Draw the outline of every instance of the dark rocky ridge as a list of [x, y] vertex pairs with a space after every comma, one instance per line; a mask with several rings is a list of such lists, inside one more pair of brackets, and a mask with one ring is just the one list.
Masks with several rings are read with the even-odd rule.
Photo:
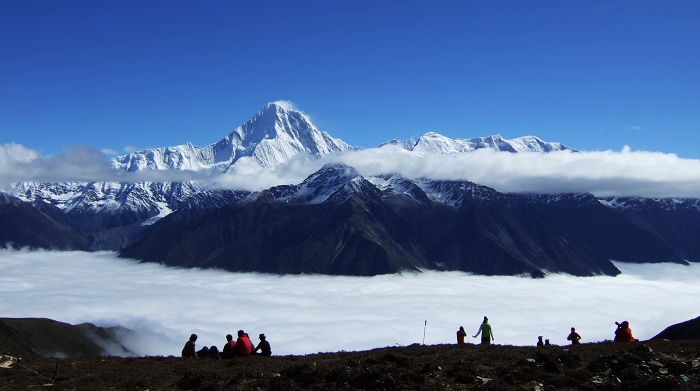
[[652, 338], [654, 340], [662, 339], [669, 340], [700, 340], [700, 317], [676, 324], [670, 326], [657, 335]]
[[492, 189], [467, 182], [391, 179], [394, 184], [381, 190], [346, 167], [325, 167], [300, 185], [275, 187], [261, 193], [251, 202], [233, 203], [198, 219], [172, 218], [180, 221], [172, 224], [159, 224], [139, 241], [123, 250], [120, 256], [177, 266], [215, 267], [233, 271], [369, 275], [419, 269], [458, 270], [488, 275], [528, 274], [537, 277], [547, 272], [559, 272], [582, 276], [620, 273], [609, 260], [628, 262], [671, 262], [684, 264], [700, 261], [698, 243], [689, 238], [700, 237], [700, 210], [696, 202], [667, 205], [661, 200], [625, 199], [626, 208], [609, 207], [590, 194], [536, 195], [502, 194]]
[[555, 346], [544, 348], [509, 346], [447, 345], [388, 347], [366, 351], [310, 354], [303, 356], [248, 357], [233, 360], [187, 359], [173, 357], [44, 359], [30, 358], [22, 361], [23, 367], [0, 369], [0, 390], [18, 390], [50, 384], [50, 390], [186, 390], [207, 391], [230, 390], [250, 391], [273, 390], [392, 390], [562, 390], [599, 391], [648, 390], [698, 390], [700, 382], [700, 341], [690, 341], [653, 341], [642, 343], [598, 343], [567, 347]]
[[63, 250], [86, 250], [88, 246], [88, 239], [72, 225], [68, 217], [60, 210], [48, 204], [43, 204], [38, 208], [15, 197], [0, 193], [0, 247], [12, 247], [19, 248], [24, 247]]
[[118, 328], [101, 328], [89, 323], [74, 325], [43, 318], [0, 318], [0, 353], [24, 358], [33, 357], [68, 357], [117, 355], [122, 356], [135, 356], [135, 354], [122, 345], [115, 334]]
[[[0, 319], [0, 327], [5, 343], [0, 346], [0, 353], [22, 358], [21, 364], [9, 369], [0, 368], [0, 390], [16, 390], [49, 385], [53, 390], [108, 390], [112, 389], [193, 390], [477, 390], [698, 390], [700, 382], [700, 335], [696, 319], [669, 327], [666, 331], [679, 327], [687, 331], [679, 341], [654, 340], [637, 343], [615, 343], [607, 341], [576, 346], [555, 346], [539, 348], [526, 346], [495, 345], [488, 347], [470, 344], [459, 346], [446, 344], [425, 346], [416, 344], [405, 347], [389, 347], [353, 352], [320, 353], [301, 356], [248, 357], [232, 360], [201, 358], [196, 360], [171, 357], [122, 358], [105, 357], [98, 346], [85, 342], [85, 329], [109, 334], [110, 329], [100, 329], [88, 324], [73, 326], [47, 319]], [[55, 348], [60, 344], [68, 359], [47, 358], [47, 346]], [[689, 322], [696, 326], [687, 327]]]

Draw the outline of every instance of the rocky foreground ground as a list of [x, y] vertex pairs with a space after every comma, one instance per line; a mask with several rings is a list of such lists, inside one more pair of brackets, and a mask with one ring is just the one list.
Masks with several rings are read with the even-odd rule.
[[373, 390], [700, 390], [700, 340], [686, 341], [654, 341], [626, 344], [607, 342], [576, 346], [528, 347], [507, 346], [447, 345], [392, 347], [356, 352], [321, 353], [302, 356], [252, 357], [231, 360], [201, 359], [185, 359], [174, 357], [149, 357], [137, 358], [91, 357], [63, 359], [28, 357], [10, 369], [0, 369], [0, 390], [48, 389], [53, 390]]

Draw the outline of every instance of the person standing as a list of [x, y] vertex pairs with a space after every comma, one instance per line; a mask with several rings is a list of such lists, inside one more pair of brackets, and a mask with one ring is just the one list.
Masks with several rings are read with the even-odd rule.
[[456, 334], [457, 336], [457, 344], [460, 345], [465, 345], [465, 338], [467, 335], [467, 334], [464, 329], [463, 326], [460, 326], [459, 329]]
[[186, 343], [181, 352], [183, 358], [197, 358], [197, 354], [195, 348], [195, 342], [198, 338], [196, 334], [191, 334], [191, 335], [189, 339]]
[[483, 321], [479, 328], [479, 331], [472, 337], [475, 338], [481, 333], [481, 345], [486, 345], [486, 346], [490, 345], [492, 340], [495, 340], [492, 330], [491, 326], [488, 322], [488, 319], [485, 315]]
[[580, 343], [581, 336], [577, 333], [574, 327], [572, 327], [571, 330], [570, 334], [567, 336], [567, 340], [571, 341], [571, 344], [574, 345], [579, 345]]

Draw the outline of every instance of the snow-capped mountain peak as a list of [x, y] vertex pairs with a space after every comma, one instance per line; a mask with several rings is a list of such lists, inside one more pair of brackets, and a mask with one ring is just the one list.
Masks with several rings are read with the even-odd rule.
[[496, 135], [466, 139], [453, 139], [434, 132], [429, 132], [422, 135], [415, 143], [413, 140], [403, 141], [393, 140], [384, 144], [389, 144], [396, 145], [415, 152], [449, 154], [455, 154], [475, 151], [478, 149], [491, 149], [496, 151], [516, 153], [519, 152], [551, 152], [571, 149], [559, 143], [555, 143], [545, 142], [534, 136], [526, 136], [517, 138], [510, 140], [505, 139], [500, 135]]
[[349, 145], [338, 139], [333, 138], [327, 133], [318, 130], [303, 113], [285, 107], [281, 103], [273, 102], [267, 104], [248, 121], [217, 142], [202, 148], [193, 145], [189, 143], [177, 146], [145, 150], [114, 158], [112, 163], [115, 168], [124, 171], [157, 170], [204, 170], [225, 172], [240, 158], [248, 156], [253, 157], [262, 165], [267, 166], [280, 164], [301, 153], [306, 153], [316, 158], [336, 151], [351, 149]]

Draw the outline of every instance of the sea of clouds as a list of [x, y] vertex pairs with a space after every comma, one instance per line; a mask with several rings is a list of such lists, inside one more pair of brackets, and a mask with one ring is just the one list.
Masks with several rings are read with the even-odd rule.
[[382, 147], [332, 154], [316, 161], [302, 154], [283, 164], [272, 167], [261, 167], [254, 158], [242, 158], [226, 174], [186, 171], [160, 171], [152, 170], [129, 173], [117, 173], [104, 153], [85, 146], [74, 147], [54, 156], [42, 156], [39, 152], [15, 143], [0, 145], [0, 188], [19, 182], [109, 181], [122, 182], [163, 182], [194, 181], [205, 187], [249, 190], [256, 191], [283, 184], [297, 184], [327, 163], [344, 163], [355, 168], [363, 176], [397, 173], [407, 178], [423, 178], [443, 180], [466, 180], [504, 192], [559, 193], [590, 193], [600, 197], [613, 196], [670, 197], [700, 198], [700, 160], [680, 158], [673, 154], [643, 151], [631, 151], [627, 146], [620, 151], [595, 151], [574, 153], [567, 151], [547, 153], [504, 153], [486, 149], [454, 155], [424, 154], [405, 150], [389, 145]]
[[281, 276], [250, 273], [233, 273], [217, 270], [181, 269], [117, 258], [113, 252], [69, 252], [0, 250], [0, 317], [45, 317], [73, 324], [88, 322], [101, 326], [121, 325], [136, 331], [122, 342], [139, 355], [178, 355], [191, 332], [199, 335], [198, 346], [224, 345], [225, 335], [243, 328], [256, 343], [258, 333], [266, 333], [274, 354], [305, 354], [317, 352], [350, 351], [417, 343], [434, 344], [455, 343], [458, 326], [463, 326], [472, 337], [484, 316], [489, 316], [497, 344], [534, 345], [539, 334], [557, 344], [565, 344], [570, 327], [576, 327], [584, 343], [612, 339], [616, 321], [628, 320], [636, 338], [643, 340], [654, 336], [666, 327], [698, 316], [697, 299], [700, 295], [700, 265], [653, 264], [641, 265], [615, 263], [624, 272], [619, 276], [577, 277], [555, 274], [539, 279], [520, 277], [477, 276], [459, 272], [427, 272], [361, 277], [306, 275]]

